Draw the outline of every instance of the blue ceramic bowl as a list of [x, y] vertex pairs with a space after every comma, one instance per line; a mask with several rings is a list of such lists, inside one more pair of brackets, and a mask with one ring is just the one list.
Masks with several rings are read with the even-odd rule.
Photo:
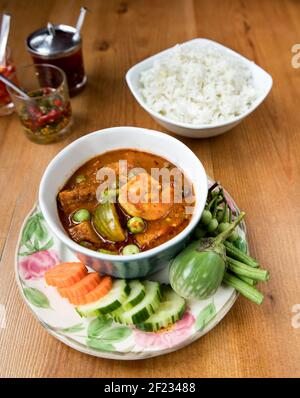
[[[78, 139], [63, 149], [50, 163], [45, 171], [40, 184], [39, 195], [39, 201], [41, 209], [46, 221], [56, 236], [85, 264], [101, 274], [107, 274], [119, 278], [137, 278], [146, 276], [159, 270], [168, 265], [169, 261], [186, 245], [194, 229], [199, 221], [204, 208], [207, 195], [208, 184], [205, 171], [200, 161], [190, 149], [178, 140], [166, 134], [151, 130], [133, 127], [115, 127], [94, 132]], [[66, 233], [59, 219], [56, 203], [57, 194], [71, 175], [82, 165], [91, 158], [109, 151], [127, 148], [134, 149], [155, 154], [168, 160], [181, 169], [193, 184], [196, 200], [195, 209], [190, 222], [183, 231], [168, 241], [152, 249], [133, 255], [124, 256], [104, 254], [90, 250], [74, 242]]]

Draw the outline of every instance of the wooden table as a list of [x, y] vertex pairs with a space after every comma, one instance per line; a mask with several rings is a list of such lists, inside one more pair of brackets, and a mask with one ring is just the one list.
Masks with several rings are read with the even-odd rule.
[[[91, 11], [83, 28], [85, 63], [89, 83], [83, 93], [72, 100], [75, 122], [73, 135], [62, 143], [46, 146], [36, 145], [26, 139], [16, 115], [0, 118], [0, 218], [1, 222], [0, 243], [0, 303], [6, 307], [6, 328], [0, 331], [0, 376], [39, 377], [209, 377], [217, 376], [242, 377], [300, 376], [300, 329], [292, 328], [292, 307], [300, 301], [300, 228], [300, 180], [300, 70], [291, 66], [291, 46], [300, 41], [300, 2], [290, 0], [224, 1], [161, 0], [111, 1], [84, 0]], [[269, 283], [260, 287], [267, 297], [261, 308], [240, 298], [223, 321], [207, 335], [184, 349], [162, 357], [136, 362], [127, 362], [98, 359], [77, 352], [51, 337], [37, 322], [22, 301], [14, 279], [14, 254], [20, 227], [24, 218], [36, 201], [39, 182], [45, 168], [54, 155], [73, 140], [89, 132], [111, 126], [126, 125], [139, 126], [162, 130], [136, 103], [125, 84], [124, 74], [131, 65], [163, 49], [195, 37], [203, 37], [223, 43], [258, 63], [273, 76], [274, 84], [272, 91], [265, 103], [240, 125], [227, 134], [211, 139], [200, 140], [182, 139], [199, 157], [210, 175], [221, 181], [248, 215], [247, 220], [251, 250], [271, 272], [272, 277]], [[24, 47], [24, 40], [29, 33], [49, 22], [74, 24], [83, 1], [0, 0], [0, 12], [7, 11], [13, 15], [10, 43], [17, 66], [31, 61]]]

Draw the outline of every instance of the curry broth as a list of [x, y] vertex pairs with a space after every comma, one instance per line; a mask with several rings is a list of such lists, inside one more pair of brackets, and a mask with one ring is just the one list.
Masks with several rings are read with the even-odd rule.
[[[188, 194], [182, 199], [182, 203], [172, 203], [171, 208], [166, 216], [157, 220], [149, 221], [145, 221], [145, 228], [143, 232], [136, 234], [132, 234], [127, 228], [127, 222], [131, 216], [127, 214], [120, 205], [118, 200], [115, 206], [121, 226], [126, 232], [126, 239], [121, 242], [112, 242], [104, 239], [97, 231], [93, 224], [93, 217], [88, 221], [78, 226], [78, 223], [74, 223], [72, 219], [73, 213], [82, 208], [89, 210], [91, 216], [99, 203], [96, 197], [96, 190], [100, 183], [96, 177], [97, 171], [103, 167], [114, 167], [121, 160], [127, 160], [128, 164], [128, 171], [130, 174], [130, 169], [140, 167], [150, 174], [152, 168], [161, 168], [166, 167], [170, 169], [175, 167], [172, 163], [163, 158], [153, 154], [135, 150], [122, 149], [105, 153], [89, 160], [74, 173], [58, 194], [57, 200], [59, 216], [65, 230], [74, 241], [93, 250], [105, 249], [120, 255], [123, 247], [129, 244], [134, 244], [138, 246], [141, 252], [160, 245], [169, 240], [178, 234], [189, 224], [192, 214], [186, 214], [186, 205], [193, 209], [194, 203], [187, 203], [186, 198], [193, 196], [193, 188], [190, 182], [187, 186]], [[78, 183], [78, 181], [83, 175], [85, 180]], [[175, 182], [171, 180], [171, 186]]]

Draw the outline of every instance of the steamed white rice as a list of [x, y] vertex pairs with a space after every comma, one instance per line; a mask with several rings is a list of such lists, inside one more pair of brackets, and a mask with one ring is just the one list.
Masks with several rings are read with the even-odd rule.
[[200, 46], [195, 43], [187, 45], [178, 45], [174, 47], [171, 53], [156, 61], [150, 69], [143, 71], [140, 75], [141, 92], [147, 105], [153, 110], [175, 121], [193, 124], [212, 124], [229, 120], [246, 112], [259, 95], [253, 84], [252, 75], [248, 66], [236, 57], [213, 45]]

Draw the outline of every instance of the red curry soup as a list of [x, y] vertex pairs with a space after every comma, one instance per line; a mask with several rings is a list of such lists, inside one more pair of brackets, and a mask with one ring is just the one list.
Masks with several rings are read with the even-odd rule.
[[153, 154], [130, 149], [123, 149], [105, 153], [89, 160], [74, 173], [57, 195], [57, 201], [59, 216], [64, 228], [72, 240], [90, 249], [104, 253], [125, 255], [138, 253], [158, 246], [179, 234], [190, 222], [195, 204], [192, 184], [175, 165], [163, 158]]

